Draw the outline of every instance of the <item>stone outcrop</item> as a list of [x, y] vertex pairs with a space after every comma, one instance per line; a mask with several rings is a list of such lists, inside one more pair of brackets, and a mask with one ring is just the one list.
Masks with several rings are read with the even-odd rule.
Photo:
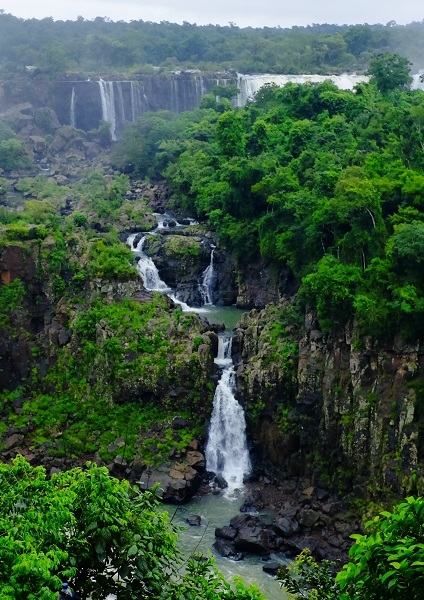
[[423, 433], [419, 400], [423, 384], [424, 351], [419, 344], [413, 346], [395, 338], [383, 345], [376, 340], [358, 335], [352, 322], [335, 337], [321, 332], [313, 315], [307, 315], [305, 322], [295, 324], [285, 323], [285, 315], [291, 311], [290, 304], [284, 303], [259, 312], [253, 311], [245, 315], [235, 336], [233, 347], [238, 364], [239, 393], [246, 406], [250, 435], [261, 455], [288, 474], [310, 476], [315, 481], [328, 485], [345, 486], [356, 494], [365, 493], [364, 484], [373, 481], [372, 490], [389, 489], [396, 493], [420, 492], [424, 489], [422, 437]]
[[[270, 571], [273, 575], [282, 565], [281, 557], [290, 559], [298, 555], [304, 548], [308, 548], [317, 560], [327, 559], [337, 561], [347, 559], [347, 552], [351, 545], [350, 534], [358, 530], [359, 524], [346, 514], [345, 508], [336, 497], [329, 498], [324, 491], [313, 487], [302, 489], [302, 482], [286, 481], [278, 484], [273, 493], [277, 506], [273, 505], [273, 510], [261, 511], [250, 514], [239, 514], [230, 519], [230, 525], [215, 529], [216, 541], [214, 545], [215, 550], [224, 557], [239, 560], [247, 553], [259, 554], [266, 558], [279, 554], [279, 566], [270, 567]], [[265, 485], [263, 490], [266, 494], [273, 485]], [[258, 490], [254, 489], [250, 496], [258, 494]], [[324, 494], [326, 501], [317, 499]], [[270, 519], [271, 512], [275, 515]]]

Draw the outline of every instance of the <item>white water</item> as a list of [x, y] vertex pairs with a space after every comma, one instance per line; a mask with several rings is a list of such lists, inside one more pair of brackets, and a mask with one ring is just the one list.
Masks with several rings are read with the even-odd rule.
[[114, 81], [105, 81], [102, 79], [98, 79], [99, 86], [102, 110], [102, 120], [110, 125], [111, 140], [116, 141], [117, 138], [116, 135], [116, 117], [114, 93]]
[[245, 430], [246, 426], [244, 412], [242, 407], [235, 398], [235, 374], [233, 362], [231, 356], [231, 339], [220, 335], [218, 354], [216, 364], [224, 367], [215, 392], [208, 441], [205, 451], [207, 470], [222, 475], [228, 484], [227, 494], [231, 495], [235, 490], [243, 487], [244, 476], [248, 474], [251, 468]]
[[137, 269], [140, 275], [146, 290], [151, 291], [158, 291], [166, 293], [170, 292], [171, 288], [160, 278], [158, 270], [152, 259], [143, 252], [143, 247], [145, 242], [146, 236], [142, 237], [135, 248], [133, 248], [133, 241], [136, 234], [134, 234], [129, 236], [127, 242], [135, 253], [139, 258], [137, 265]]
[[72, 89], [71, 99], [70, 110], [70, 126], [74, 128], [76, 128], [76, 117], [75, 113], [76, 105], [76, 97], [75, 86], [73, 86]]
[[214, 265], [214, 252], [215, 248], [213, 245], [211, 252], [210, 263], [203, 273], [202, 282], [199, 286], [199, 289], [202, 299], [204, 305], [213, 305], [213, 287], [215, 278]]
[[257, 92], [266, 84], [272, 84], [281, 87], [289, 83], [301, 84], [310, 83], [320, 83], [330, 80], [340, 89], [351, 90], [358, 84], [369, 81], [369, 77], [363, 75], [349, 74], [344, 74], [338, 75], [315, 75], [311, 74], [297, 75], [286, 75], [266, 74], [250, 75], [238, 74], [238, 83], [239, 93], [236, 100], [236, 106], [241, 107], [245, 106], [248, 101], [252, 100]]

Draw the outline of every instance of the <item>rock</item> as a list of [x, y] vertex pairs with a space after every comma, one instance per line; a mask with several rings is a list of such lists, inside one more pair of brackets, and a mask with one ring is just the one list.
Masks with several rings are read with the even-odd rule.
[[236, 529], [230, 526], [223, 526], [223, 527], [215, 529], [215, 537], [225, 539], [231, 541], [235, 539], [237, 533]]
[[304, 508], [299, 511], [297, 518], [299, 524], [304, 527], [313, 527], [320, 517], [320, 513], [314, 510]]
[[202, 469], [205, 467], [205, 463], [206, 463], [204, 455], [201, 452], [197, 451], [191, 450], [186, 453], [185, 460], [185, 462], [192, 467], [196, 469]]
[[9, 450], [14, 447], [18, 446], [23, 440], [25, 436], [18, 434], [13, 434], [8, 437], [5, 442], [5, 450]]
[[262, 570], [268, 574], [273, 575], [271, 576], [276, 576], [278, 572], [282, 567], [282, 565], [276, 561], [268, 561], [263, 565]]
[[186, 518], [186, 522], [191, 526], [200, 526], [201, 524], [201, 516], [192, 514], [194, 515], [190, 515]]
[[228, 487], [228, 483], [227, 482], [221, 474], [217, 474], [216, 476], [215, 474], [214, 482], [217, 486], [218, 488], [223, 489], [227, 488]]
[[172, 421], [171, 425], [173, 429], [178, 430], [183, 429], [188, 426], [187, 420], [181, 417], [175, 417]]
[[243, 554], [237, 551], [233, 542], [222, 539], [217, 539], [212, 547], [215, 551], [222, 556], [233, 560], [238, 561], [243, 559]]
[[254, 490], [246, 499], [240, 509], [240, 512], [247, 512], [251, 513], [258, 512], [263, 509], [264, 505], [261, 492], [258, 490]]
[[300, 529], [298, 521], [294, 519], [291, 519], [284, 517], [280, 518], [277, 518], [273, 525], [273, 530], [280, 536], [285, 537], [289, 537], [297, 533]]

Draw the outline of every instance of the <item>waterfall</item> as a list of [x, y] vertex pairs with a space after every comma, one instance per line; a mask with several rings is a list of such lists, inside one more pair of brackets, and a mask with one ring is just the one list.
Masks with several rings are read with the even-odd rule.
[[70, 112], [70, 126], [74, 128], [76, 128], [76, 118], [75, 114], [76, 104], [76, 99], [75, 86], [73, 86], [72, 89], [71, 97]]
[[340, 75], [279, 75], [266, 74], [254, 75], [248, 75], [238, 74], [238, 83], [239, 93], [236, 100], [236, 106], [241, 107], [245, 106], [247, 102], [253, 99], [255, 95], [264, 85], [271, 84], [281, 87], [291, 82], [296, 84], [315, 83], [322, 83], [329, 80], [333, 82], [339, 89], [352, 90], [357, 84], [369, 81], [369, 77], [353, 74], [344, 73]]
[[202, 298], [202, 303], [205, 305], [213, 305], [213, 286], [215, 277], [214, 268], [214, 252], [215, 248], [212, 247], [210, 259], [210, 263], [203, 273], [202, 282], [199, 286], [199, 290]]
[[110, 127], [111, 139], [116, 142], [116, 118], [113, 81], [104, 81], [103, 79], [99, 79], [99, 87], [101, 100], [102, 112], [102, 121], [109, 123]]
[[219, 341], [218, 355], [215, 363], [224, 368], [215, 392], [209, 435], [206, 451], [206, 460], [207, 470], [222, 475], [228, 484], [228, 491], [232, 492], [236, 489], [242, 487], [244, 476], [249, 473], [251, 467], [245, 432], [246, 426], [244, 412], [242, 407], [235, 398], [235, 374], [233, 362], [231, 356], [231, 340], [221, 335]]
[[143, 252], [143, 247], [145, 242], [146, 236], [142, 237], [135, 248], [133, 248], [133, 241], [135, 237], [135, 234], [128, 237], [127, 242], [139, 258], [137, 265], [137, 269], [140, 275], [146, 290], [153, 291], [170, 292], [171, 290], [161, 278], [160, 278], [158, 270], [152, 259]]

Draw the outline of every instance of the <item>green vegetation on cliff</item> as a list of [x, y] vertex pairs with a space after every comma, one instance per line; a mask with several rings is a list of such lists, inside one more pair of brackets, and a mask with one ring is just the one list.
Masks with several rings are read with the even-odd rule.
[[[34, 198], [26, 201], [22, 212], [4, 211], [0, 213], [2, 237], [0, 256], [4, 284], [0, 284], [1, 376], [6, 389], [1, 392], [2, 434], [9, 428], [25, 432], [26, 451], [47, 451], [49, 457], [74, 462], [88, 454], [106, 463], [119, 456], [124, 461], [137, 460], [139, 465], [158, 464], [167, 459], [170, 452], [180, 454], [201, 428], [212, 398], [210, 375], [198, 351], [199, 346], [209, 341], [202, 337], [204, 326], [197, 316], [185, 314], [161, 295], [140, 299], [141, 283], [130, 248], [119, 240], [118, 232], [127, 227], [151, 228], [155, 221], [144, 200], [126, 201], [125, 196], [128, 186], [127, 177], [120, 175], [110, 181], [97, 172], [89, 172], [74, 188], [62, 188], [45, 177], [21, 180], [20, 189], [29, 191]], [[58, 214], [68, 193], [79, 211], [62, 219]], [[177, 416], [187, 417], [187, 425], [176, 434], [170, 423]], [[23, 357], [21, 368], [14, 367], [16, 353]]]
[[[220, 244], [246, 263], [259, 257], [275, 265], [289, 265], [301, 283], [300, 294], [306, 304], [317, 309], [321, 326], [327, 331], [343, 326], [349, 318], [355, 317], [364, 333], [384, 336], [400, 330], [407, 336], [423, 334], [424, 284], [421, 272], [424, 187], [422, 173], [424, 167], [423, 136], [424, 93], [403, 89], [409, 78], [407, 61], [384, 53], [371, 64], [372, 82], [358, 86], [354, 92], [338, 90], [332, 83], [263, 88], [245, 109], [200, 108], [189, 116], [170, 117], [155, 115], [156, 126], [140, 141], [139, 154], [130, 156], [137, 169], [146, 164], [142, 159], [147, 151], [153, 159], [149, 162], [152, 175], [158, 171], [167, 178], [179, 207], [207, 220], [216, 231]], [[124, 159], [127, 137], [132, 135], [131, 128], [123, 140], [118, 156]], [[179, 128], [184, 123], [184, 128], [177, 139], [169, 140]], [[391, 80], [383, 79], [384, 72], [392, 72]]]

